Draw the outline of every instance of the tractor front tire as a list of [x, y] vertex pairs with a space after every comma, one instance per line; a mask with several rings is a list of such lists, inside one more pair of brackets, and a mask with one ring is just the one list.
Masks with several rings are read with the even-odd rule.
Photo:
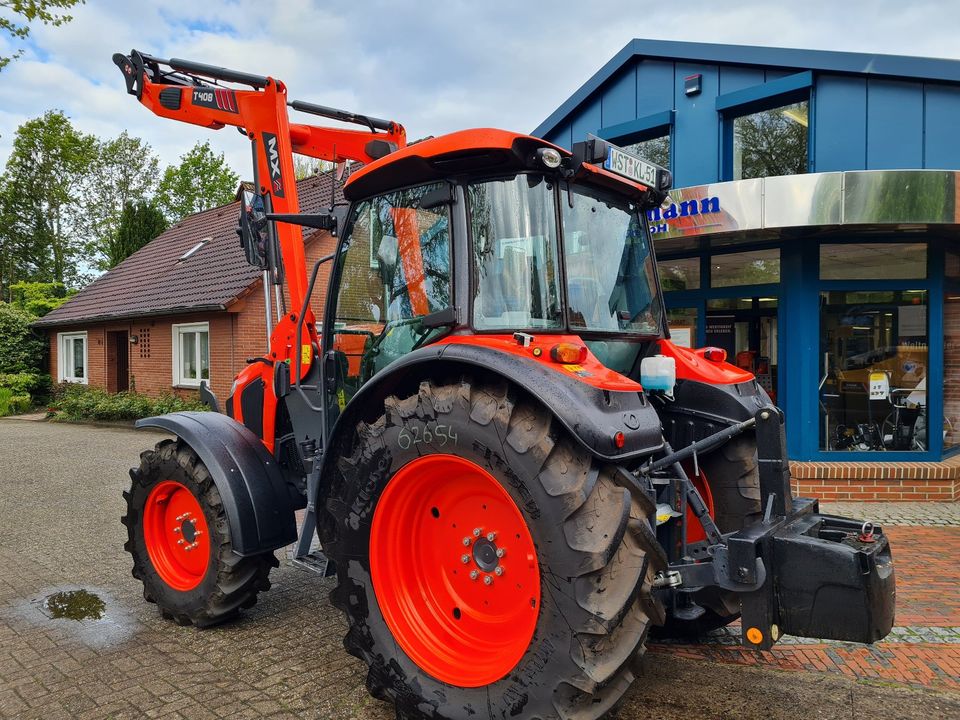
[[642, 493], [631, 491], [620, 467], [595, 461], [542, 406], [501, 380], [421, 383], [415, 394], [386, 398], [383, 415], [369, 424], [361, 422], [334, 471], [320, 533], [325, 552], [336, 563], [338, 583], [330, 598], [349, 620], [345, 648], [368, 665], [367, 688], [375, 697], [394, 704], [398, 719], [526, 718], [594, 720], [617, 704], [634, 679], [633, 666], [643, 647], [652, 617], [662, 621], [663, 608], [651, 597], [651, 581], [665, 565], [650, 524], [655, 507]]
[[128, 539], [123, 548], [133, 557], [132, 575], [143, 583], [144, 599], [157, 605], [161, 616], [182, 625], [210, 626], [233, 618], [256, 603], [258, 593], [270, 589], [269, 571], [279, 563], [272, 553], [243, 558], [233, 553], [229, 526], [219, 493], [206, 467], [189, 445], [180, 440], [165, 440], [141, 454], [140, 466], [131, 470], [131, 489], [123, 494], [128, 509], [121, 521], [127, 527]]

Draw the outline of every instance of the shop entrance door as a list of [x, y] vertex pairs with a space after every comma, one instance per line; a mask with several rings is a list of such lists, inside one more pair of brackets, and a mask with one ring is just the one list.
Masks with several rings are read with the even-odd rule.
[[729, 362], [755, 374], [759, 383], [768, 393], [773, 401], [777, 403], [778, 329], [777, 298], [727, 298], [707, 300], [705, 345], [726, 349]]

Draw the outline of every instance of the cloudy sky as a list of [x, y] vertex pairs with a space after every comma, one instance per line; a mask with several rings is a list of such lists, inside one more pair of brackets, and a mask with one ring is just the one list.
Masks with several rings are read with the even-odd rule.
[[[643, 2], [636, 0], [558, 0], [554, 2], [480, 0], [435, 2], [283, 0], [88, 0], [66, 27], [35, 27], [23, 57], [0, 72], [0, 163], [5, 162], [17, 125], [54, 107], [64, 110], [81, 130], [108, 138], [124, 130], [148, 140], [165, 163], [173, 162], [199, 139], [210, 138], [242, 176], [249, 175], [249, 149], [232, 129], [213, 132], [156, 118], [125, 93], [121, 75], [110, 59], [113, 52], [136, 49], [162, 57], [181, 57], [277, 77], [287, 82], [290, 97], [397, 120], [406, 126], [410, 139], [467, 127], [496, 126], [529, 132], [632, 38], [747, 44], [960, 58], [960, 3], [956, 0], [806, 0]], [[0, 38], [0, 54], [10, 54], [9, 40]]]

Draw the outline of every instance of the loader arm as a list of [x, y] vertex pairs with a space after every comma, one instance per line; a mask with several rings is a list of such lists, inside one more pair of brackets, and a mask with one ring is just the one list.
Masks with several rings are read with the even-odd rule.
[[[134, 50], [129, 55], [115, 54], [112, 59], [124, 74], [127, 90], [155, 115], [216, 130], [229, 126], [236, 127], [249, 138], [253, 146], [255, 178], [261, 193], [269, 196], [272, 211], [279, 214], [298, 214], [299, 208], [293, 161], [294, 153], [334, 162], [353, 161], [368, 163], [406, 145], [405, 129], [397, 123], [303, 102], [288, 102], [285, 84], [275, 79], [178, 59], [163, 60]], [[276, 230], [293, 308], [302, 306], [307, 288], [307, 272], [301, 227], [287, 223], [277, 223]], [[297, 110], [328, 118], [368, 126], [368, 131], [290, 123], [287, 105]], [[218, 82], [246, 85], [250, 90], [222, 85]]]

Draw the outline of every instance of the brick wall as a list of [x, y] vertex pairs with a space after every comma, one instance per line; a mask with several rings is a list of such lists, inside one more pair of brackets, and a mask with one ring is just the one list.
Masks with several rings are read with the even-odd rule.
[[892, 463], [870, 462], [831, 463], [811, 462], [794, 462], [790, 463], [793, 491], [796, 496], [815, 497], [830, 501], [960, 501], [960, 456], [941, 462], [902, 462]]
[[[228, 396], [234, 377], [245, 365], [245, 358], [262, 355], [267, 348], [263, 292], [261, 283], [257, 281], [227, 311], [138, 318], [119, 322], [97, 323], [60, 327], [49, 331], [50, 357], [50, 372], [56, 382], [58, 378], [58, 333], [87, 331], [87, 376], [89, 385], [116, 391], [115, 354], [108, 333], [121, 331], [137, 337], [138, 343], [129, 345], [130, 388], [151, 395], [174, 392], [184, 395], [196, 394], [196, 388], [174, 388], [173, 347], [173, 325], [188, 323], [208, 323], [210, 348], [210, 387], [222, 401]], [[311, 305], [317, 317], [321, 319], [332, 262], [321, 267]], [[309, 269], [318, 258], [333, 252], [336, 240], [324, 234], [318, 239], [307, 243], [306, 251]], [[287, 310], [292, 310], [287, 294]]]
[[944, 449], [960, 445], [960, 299], [951, 299], [952, 293], [946, 292], [944, 302], [944, 360], [943, 391], [945, 427]]

